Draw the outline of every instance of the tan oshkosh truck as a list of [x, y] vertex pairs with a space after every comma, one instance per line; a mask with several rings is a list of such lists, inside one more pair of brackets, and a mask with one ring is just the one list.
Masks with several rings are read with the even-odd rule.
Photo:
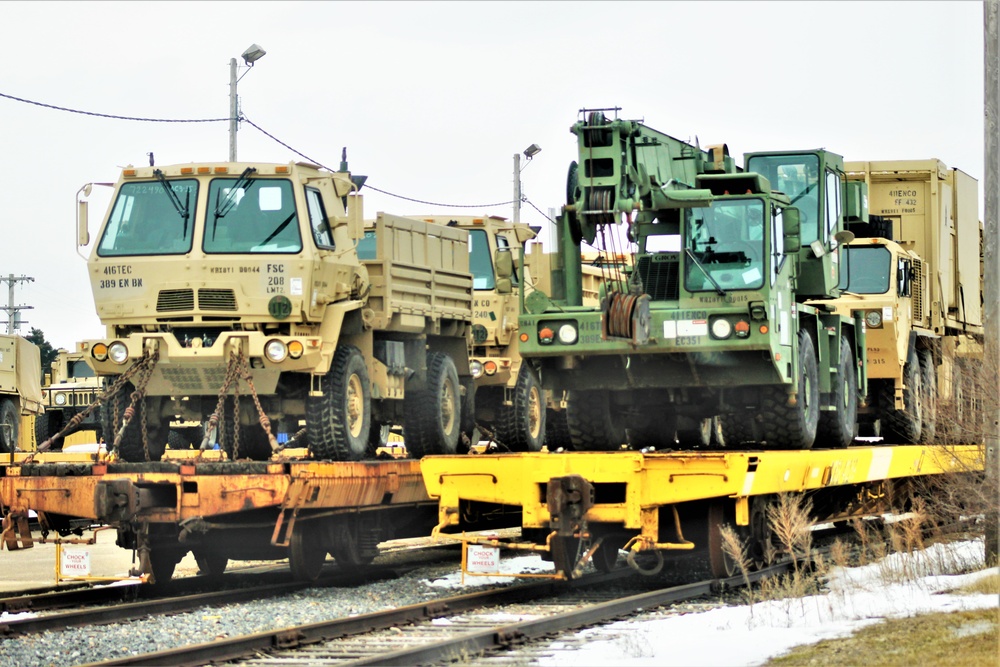
[[[40, 377], [41, 369], [39, 347], [22, 337], [13, 335], [0, 335], [0, 453], [8, 453], [27, 448], [22, 446], [21, 415], [38, 415], [42, 413], [42, 398]], [[30, 432], [26, 439], [30, 441]]]
[[[889, 442], [923, 443], [964, 441], [959, 432], [973, 366], [983, 353], [982, 286], [982, 242], [976, 179], [935, 159], [899, 161], [845, 162], [848, 219], [862, 219], [866, 208], [872, 222], [848, 224], [857, 237], [841, 248], [841, 298], [831, 302], [843, 315], [862, 310], [866, 320], [869, 402], [859, 413], [865, 436], [879, 434]], [[861, 195], [860, 183], [867, 183], [868, 200]]]
[[[205, 421], [207, 447], [219, 423], [218, 440], [231, 458], [267, 459], [278, 447], [274, 433], [298, 433], [304, 420], [310, 455], [317, 459], [358, 460], [373, 455], [381, 424], [403, 424], [410, 455], [455, 452], [459, 442], [463, 388], [471, 384], [468, 349], [473, 315], [466, 232], [381, 213], [377, 214], [375, 258], [360, 261], [355, 247], [364, 234], [360, 176], [352, 179], [345, 161], [337, 173], [309, 164], [210, 163], [124, 169], [88, 260], [97, 313], [107, 328], [107, 338], [80, 343], [94, 369], [116, 383], [104, 412], [106, 440], [128, 461], [159, 460], [164, 450], [171, 420]], [[80, 204], [77, 242], [89, 244], [85, 201]], [[135, 387], [145, 398], [127, 411]]]

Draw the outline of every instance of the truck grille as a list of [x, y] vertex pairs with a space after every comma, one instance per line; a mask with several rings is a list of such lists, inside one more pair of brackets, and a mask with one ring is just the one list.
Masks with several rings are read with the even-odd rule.
[[232, 311], [236, 311], [237, 307], [234, 290], [229, 289], [200, 289], [198, 292], [198, 306], [200, 310]]
[[924, 303], [924, 279], [923, 262], [919, 260], [912, 260], [913, 274], [911, 289], [912, 319], [914, 323], [921, 323], [923, 319]]
[[176, 290], [161, 290], [158, 295], [157, 308], [157, 312], [171, 312], [193, 310], [194, 306], [194, 301], [193, 290], [189, 289], [178, 289]]
[[638, 258], [635, 271], [642, 282], [644, 290], [653, 301], [674, 300], [679, 299], [679, 266], [678, 255], [674, 253], [667, 254], [645, 255]]
[[[223, 311], [237, 311], [237, 305], [234, 291], [230, 289], [199, 289], [198, 294], [198, 308], [202, 310]], [[161, 290], [158, 295], [157, 312], [173, 312], [194, 310], [194, 289], [178, 289], [176, 290]]]

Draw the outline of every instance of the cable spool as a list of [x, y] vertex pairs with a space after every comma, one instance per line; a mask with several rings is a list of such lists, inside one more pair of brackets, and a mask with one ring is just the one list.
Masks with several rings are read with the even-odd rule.
[[608, 295], [607, 308], [605, 312], [605, 332], [608, 337], [632, 338], [632, 325], [633, 317], [639, 297], [635, 295], [613, 292]]

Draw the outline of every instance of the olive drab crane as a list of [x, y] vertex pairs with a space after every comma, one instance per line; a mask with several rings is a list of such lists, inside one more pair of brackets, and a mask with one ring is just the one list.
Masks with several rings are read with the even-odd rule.
[[[566, 199], [557, 229], [560, 264], [552, 272], [551, 293], [524, 294], [519, 329], [521, 355], [535, 368], [545, 389], [568, 392], [566, 416], [574, 449], [611, 451], [626, 445], [641, 449], [763, 442], [774, 448], [805, 449], [817, 444], [841, 447], [852, 442], [866, 383], [863, 327], [860, 320], [805, 301], [837, 297], [839, 247], [852, 236], [843, 231], [842, 158], [824, 149], [746, 154], [745, 170], [736, 165], [725, 144], [704, 149], [662, 133], [639, 122], [605, 116], [608, 109], [584, 110], [572, 129], [580, 158], [570, 166]], [[633, 269], [615, 270], [604, 283], [600, 307], [582, 305], [580, 244], [592, 244], [605, 253], [631, 252]], [[709, 425], [719, 423], [715, 438]]]

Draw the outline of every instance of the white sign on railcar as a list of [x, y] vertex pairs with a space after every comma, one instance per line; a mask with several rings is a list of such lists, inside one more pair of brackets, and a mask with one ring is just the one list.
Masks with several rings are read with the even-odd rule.
[[499, 573], [499, 548], [472, 544], [467, 544], [466, 570], [471, 573]]
[[91, 571], [90, 552], [86, 550], [72, 550], [62, 549], [62, 555], [60, 563], [60, 575], [66, 577], [85, 577], [90, 576]]

